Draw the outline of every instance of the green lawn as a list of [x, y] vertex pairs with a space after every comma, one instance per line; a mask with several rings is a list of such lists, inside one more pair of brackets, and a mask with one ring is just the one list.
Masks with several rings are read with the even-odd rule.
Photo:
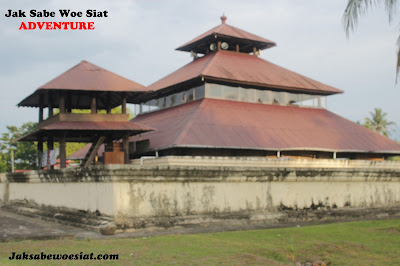
[[[390, 220], [355, 222], [279, 229], [256, 230], [202, 234], [160, 236], [147, 238], [96, 240], [66, 240], [28, 241], [0, 243], [0, 265], [15, 263], [21, 264], [21, 261], [12, 261], [8, 259], [12, 252], [33, 254], [43, 252], [47, 254], [60, 253], [72, 253], [119, 254], [119, 260], [107, 263], [122, 264], [185, 264], [198, 265], [211, 264], [234, 265], [252, 264], [275, 265], [293, 265], [294, 261], [299, 263], [322, 261], [329, 265], [400, 265], [400, 219]], [[54, 264], [70, 265], [71, 261], [42, 261], [43, 265]], [[90, 265], [93, 261], [77, 261], [71, 264]], [[24, 265], [30, 261], [24, 261]]]

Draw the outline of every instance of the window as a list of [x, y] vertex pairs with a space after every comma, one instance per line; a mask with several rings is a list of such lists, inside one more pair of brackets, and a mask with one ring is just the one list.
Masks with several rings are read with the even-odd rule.
[[287, 102], [286, 97], [286, 92], [279, 92], [273, 91], [271, 92], [272, 104], [286, 105]]
[[171, 107], [195, 100], [205, 98], [224, 99], [228, 100], [255, 103], [269, 104], [290, 105], [313, 107], [326, 108], [327, 104], [326, 96], [306, 94], [278, 91], [264, 90], [249, 88], [236, 87], [210, 83], [206, 83], [206, 84], [184, 91], [176, 93], [157, 99], [151, 100], [143, 104], [144, 110], [152, 111]]
[[239, 89], [240, 88], [236, 87], [223, 86], [223, 98], [229, 100], [238, 100]]
[[209, 83], [207, 87], [207, 96], [210, 98], [215, 98], [219, 99], [223, 98], [223, 96], [222, 85]]
[[292, 105], [299, 105], [299, 102], [301, 102], [300, 96], [301, 96], [300, 94], [290, 93], [286, 93], [287, 95], [287, 104]]
[[248, 89], [239, 87], [239, 100], [245, 102], [255, 102], [255, 93], [254, 89]]
[[195, 93], [195, 99], [200, 99], [205, 97], [205, 86], [203, 85], [198, 87], [197, 87], [194, 89]]
[[186, 91], [186, 101], [189, 102], [194, 100], [194, 96], [193, 89], [188, 89], [190, 90]]

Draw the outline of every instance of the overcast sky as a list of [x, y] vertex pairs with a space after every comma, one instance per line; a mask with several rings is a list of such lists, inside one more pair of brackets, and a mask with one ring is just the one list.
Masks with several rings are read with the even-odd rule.
[[[19, 125], [28, 121], [38, 121], [38, 110], [34, 108], [16, 108], [17, 104], [39, 87], [83, 60], [93, 63], [144, 85], [149, 85], [191, 61], [190, 53], [174, 51], [174, 49], [220, 23], [220, 17], [224, 12], [228, 19], [226, 23], [276, 42], [277, 46], [262, 52], [261, 57], [281, 66], [342, 90], [344, 94], [328, 97], [328, 110], [354, 121], [363, 121], [376, 106], [388, 113], [388, 119], [397, 123], [393, 138], [400, 140], [400, 114], [399, 110], [400, 86], [395, 84], [395, 70], [396, 42], [399, 31], [399, 20], [390, 25], [383, 8], [372, 9], [360, 22], [357, 31], [347, 39], [341, 23], [342, 16], [347, 0], [314, 0], [302, 1], [290, 0], [228, 1], [205, 0], [201, 1], [179, 0], [174, 1], [94, 0], [45, 0], [41, 1], [19, 0], [0, 0], [0, 84], [2, 93], [0, 99], [0, 133], [5, 132], [7, 125]], [[95, 31], [18, 31], [21, 21], [95, 21]], [[58, 12], [59, 8], [85, 12], [89, 9], [108, 10], [108, 18], [87, 18], [71, 19], [61, 18]], [[30, 9], [56, 11], [56, 17], [48, 19], [22, 18], [5, 18], [8, 9], [21, 9], [28, 14]]]

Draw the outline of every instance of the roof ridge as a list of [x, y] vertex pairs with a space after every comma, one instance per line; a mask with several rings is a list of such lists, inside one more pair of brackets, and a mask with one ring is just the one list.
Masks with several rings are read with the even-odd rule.
[[199, 100], [200, 102], [196, 109], [196, 110], [191, 116], [189, 120], [189, 121], [181, 132], [175, 140], [174, 143], [179, 145], [179, 144], [183, 139], [186, 135], [190, 128], [192, 126], [196, 119], [195, 119], [199, 114], [199, 110], [202, 109], [203, 109], [204, 98]]
[[65, 71], [58, 75], [54, 78], [42, 85], [37, 88], [36, 91], [40, 89], [47, 89], [49, 88], [44, 88], [49, 84], [50, 84], [60, 78], [70, 73], [75, 69], [76, 69], [83, 66], [82, 71], [89, 71], [98, 70], [103, 71], [112, 75], [120, 79], [125, 80], [134, 84], [139, 89], [143, 89], [147, 88], [143, 85], [129, 78], [127, 78], [116, 73], [112, 71], [87, 61], [88, 60], [82, 60], [82, 61]]
[[224, 24], [231, 28], [234, 32], [241, 36], [245, 39], [250, 40], [249, 38], [243, 37], [243, 33], [245, 33], [251, 35], [252, 38], [256, 37], [257, 38], [262, 39], [262, 40], [274, 43], [276, 43], [270, 40], [253, 33], [246, 31], [231, 25], [227, 24]]
[[[188, 63], [174, 71], [152, 83], [146, 87], [150, 91], [151, 91], [151, 87], [158, 83], [159, 82], [166, 79], [172, 75], [193, 64], [199, 63], [201, 63], [197, 60], [206, 61], [202, 64], [206, 65], [192, 77], [188, 78], [196, 78], [201, 76], [202, 74], [202, 73], [209, 63], [207, 60], [210, 61], [213, 59], [214, 55], [214, 53], [197, 58], [196, 60], [195, 60]], [[171, 84], [174, 85], [176, 84]]]
[[40, 89], [50, 83], [59, 78], [63, 75], [74, 69], [78, 67], [83, 63], [87, 63], [91, 64], [88, 61], [84, 60], [82, 60], [82, 61], [75, 65], [71, 67], [67, 70], [61, 73], [49, 81], [42, 85], [38, 87], [35, 91], [39, 90]]
[[177, 49], [178, 49], [187, 45], [190, 43], [194, 42], [192, 41], [197, 41], [202, 38], [206, 37], [206, 36], [214, 34], [216, 32], [215, 29], [219, 28], [223, 24], [219, 24], [221, 25], [218, 25], [204, 32], [198, 36], [185, 43], [184, 44], [179, 46]]
[[[283, 67], [268, 60], [262, 58], [256, 57], [264, 63], [262, 64], [268, 64], [272, 65], [277, 68], [290, 72], [300, 77], [308, 84], [315, 88], [316, 86], [311, 82], [315, 82], [324, 86], [326, 86], [332, 88], [338, 93], [342, 93], [345, 91], [336, 88], [330, 85], [328, 85], [317, 80], [313, 78], [311, 78], [299, 73], [296, 71]], [[316, 89], [318, 90], [318, 86]]]
[[200, 72], [200, 76], [205, 74], [203, 73], [206, 72], [206, 71], [210, 66], [212, 64], [213, 60], [218, 53], [220, 51], [216, 51], [218, 52], [212, 53], [209, 55], [211, 57]]

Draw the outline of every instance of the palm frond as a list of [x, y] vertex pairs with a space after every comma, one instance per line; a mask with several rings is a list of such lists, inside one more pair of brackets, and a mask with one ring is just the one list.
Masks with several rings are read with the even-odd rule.
[[[369, 7], [375, 3], [375, 1], [373, 0], [349, 0], [344, 13], [343, 15], [342, 22], [346, 32], [347, 37], [349, 37], [350, 33], [350, 32], [354, 31], [358, 23], [359, 17], [360, 16], [365, 14]], [[389, 1], [391, 0], [387, 0], [385, 1]], [[397, 0], [392, 0], [395, 1]]]
[[374, 112], [370, 112], [370, 117], [366, 117], [363, 125], [367, 128], [368, 128], [382, 135], [386, 136], [390, 136], [390, 132], [389, 127], [395, 125], [395, 123], [386, 119], [387, 113], [383, 112], [382, 109], [378, 108], [374, 108]]
[[[397, 14], [400, 2], [400, 0], [348, 0], [348, 2], [342, 18], [342, 22], [346, 33], [347, 38], [349, 38], [351, 32], [353, 32], [357, 26], [360, 16], [364, 15], [371, 6], [381, 4], [383, 3], [387, 14], [389, 19], [390, 24], [393, 20], [393, 19]], [[397, 41], [397, 51], [396, 70], [396, 74], [395, 83], [397, 84], [400, 73], [400, 35]]]
[[398, 6], [399, 2], [398, 0], [385, 0], [384, 3], [386, 12], [387, 12], [389, 20], [389, 22], [392, 22], [393, 18], [396, 14], [398, 10]]
[[399, 36], [396, 43], [397, 47], [397, 52], [396, 73], [396, 78], [395, 80], [397, 84], [400, 73], [400, 34]]

